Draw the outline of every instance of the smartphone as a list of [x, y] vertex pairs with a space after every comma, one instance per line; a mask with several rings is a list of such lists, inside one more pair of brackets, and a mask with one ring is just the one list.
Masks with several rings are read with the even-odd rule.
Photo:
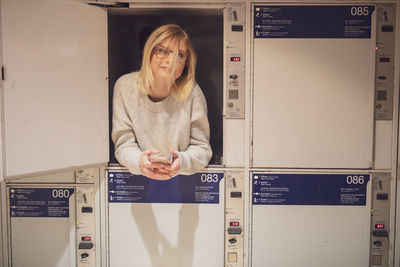
[[159, 162], [161, 163], [172, 164], [173, 159], [171, 154], [167, 155], [155, 154], [151, 154], [149, 159], [150, 159], [151, 162]]

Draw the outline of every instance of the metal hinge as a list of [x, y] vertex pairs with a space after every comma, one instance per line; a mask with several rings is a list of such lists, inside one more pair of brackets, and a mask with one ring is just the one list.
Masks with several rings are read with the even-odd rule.
[[4, 64], [1, 68], [1, 77], [2, 81], [5, 81], [5, 69]]
[[100, 1], [86, 1], [87, 4], [90, 5], [106, 8], [115, 7], [127, 8], [129, 7], [129, 3], [114, 2]]

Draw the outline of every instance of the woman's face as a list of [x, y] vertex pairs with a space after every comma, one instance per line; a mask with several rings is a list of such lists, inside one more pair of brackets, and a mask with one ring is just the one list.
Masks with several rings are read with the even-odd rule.
[[[150, 63], [151, 69], [155, 78], [158, 80], [171, 81], [171, 76], [173, 60], [174, 40], [170, 39], [156, 46], [152, 55]], [[178, 57], [178, 61], [176, 65], [175, 70], [172, 77], [175, 80], [180, 77], [184, 69], [186, 63], [187, 51], [187, 47], [185, 41], [181, 40], [178, 47], [179, 52]]]

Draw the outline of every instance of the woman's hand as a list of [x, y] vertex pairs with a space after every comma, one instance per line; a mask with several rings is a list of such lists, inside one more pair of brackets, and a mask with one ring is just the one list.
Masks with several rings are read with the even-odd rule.
[[177, 152], [173, 150], [170, 150], [170, 152], [173, 158], [173, 161], [170, 167], [169, 173], [171, 176], [172, 177], [176, 175], [180, 169], [180, 161], [179, 156]]
[[172, 177], [171, 172], [171, 168], [173, 165], [162, 163], [158, 163], [152, 162], [151, 163], [149, 158], [151, 154], [156, 154], [160, 152], [157, 150], [145, 150], [141, 155], [139, 159], [139, 168], [142, 174], [147, 177], [152, 179], [161, 180], [167, 180], [171, 178]]

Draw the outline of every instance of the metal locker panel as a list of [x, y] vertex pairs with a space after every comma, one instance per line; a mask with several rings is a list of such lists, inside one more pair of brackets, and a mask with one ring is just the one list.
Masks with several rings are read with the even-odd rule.
[[4, 0], [2, 4], [3, 55], [5, 70], [4, 93], [4, 112], [6, 177], [102, 163], [108, 162], [108, 109], [107, 76], [107, 13], [103, 9], [87, 5], [84, 1], [68, 0], [42, 0], [38, 1], [18, 0]]
[[122, 204], [110, 206], [109, 217], [110, 266], [139, 266], [143, 267], [162, 266], [169, 267], [182, 266], [213, 266], [217, 267], [223, 265], [223, 226], [219, 207], [207, 207], [196, 204], [160, 204], [149, 203], [145, 204]]
[[0, 182], [0, 198], [1, 202], [0, 203], [0, 208], [1, 212], [0, 219], [2, 223], [2, 226], [0, 236], [0, 260], [0, 265], [1, 267], [5, 266], [6, 257], [4, 257], [5, 252], [4, 254], [5, 249], [3, 248], [4, 242], [6, 237], [5, 232], [3, 229], [3, 215], [4, 207], [5, 203], [3, 201], [3, 197], [2, 193], [3, 189], [2, 190], [3, 185], [1, 183], [3, 183], [4, 182]]
[[[368, 266], [369, 262], [372, 188], [370, 179], [368, 174], [362, 175], [349, 172], [328, 174], [308, 173], [255, 173], [252, 177], [252, 223], [251, 256], [252, 266], [266, 266], [285, 267], [289, 266], [308, 267], [334, 267], [338, 266], [349, 267], [359, 267]], [[358, 177], [363, 177], [362, 184], [358, 181]], [[311, 182], [313, 180], [318, 183]]]
[[[22, 202], [16, 202], [16, 206], [11, 202], [8, 206], [9, 211], [10, 247], [11, 266], [53, 267], [63, 267], [76, 266], [76, 237], [75, 194], [73, 193], [68, 197], [68, 207], [62, 207], [56, 203], [50, 203], [50, 198], [45, 196], [49, 202], [29, 196], [44, 190], [51, 190], [51, 188], [45, 188], [22, 186], [10, 186], [8, 190], [8, 199], [15, 198]], [[62, 217], [61, 213], [66, 211], [68, 210], [68, 216]], [[65, 187], [69, 192], [74, 192], [73, 187]], [[41, 208], [49, 204], [46, 211]], [[25, 192], [19, 192], [15, 190], [25, 189]], [[62, 189], [62, 187], [56, 186], [57, 190]], [[55, 197], [53, 201], [59, 201]], [[52, 215], [46, 214], [47, 212], [52, 213]]]
[[[108, 234], [109, 266], [166, 267], [200, 267], [204, 266], [215, 267], [223, 266], [224, 259], [224, 178], [219, 183], [219, 203], [210, 204], [196, 203], [118, 203], [109, 201], [120, 197], [140, 202], [144, 197], [140, 192], [144, 187], [140, 184], [134, 184], [125, 185], [120, 183], [112, 189], [108, 188]], [[202, 195], [200, 191], [208, 189], [199, 189], [198, 196]]]
[[392, 145], [394, 141], [392, 140], [393, 130], [393, 121], [386, 121], [380, 120], [382, 121], [376, 121], [375, 127], [374, 158], [374, 169], [380, 170], [385, 169], [391, 169], [392, 165]]
[[368, 209], [352, 208], [322, 207], [283, 207], [270, 206], [268, 207], [254, 207], [253, 212], [253, 255], [252, 260], [253, 266], [268, 266], [285, 267], [289, 266], [308, 267], [332, 267], [341, 266], [345, 267], [368, 266], [369, 260], [369, 221], [370, 215]]
[[[372, 168], [374, 105], [375, 32], [374, 28], [375, 13], [372, 13], [371, 38], [254, 38], [254, 62], [253, 167], [341, 168]], [[288, 7], [277, 7], [283, 10]], [[296, 23], [295, 18], [292, 23]]]
[[67, 219], [62, 220], [50, 218], [45, 220], [33, 218], [26, 218], [22, 219], [11, 219], [12, 234], [12, 266], [53, 267], [75, 266], [75, 261], [71, 261], [76, 257], [71, 257], [74, 253], [74, 240], [70, 240], [70, 232], [65, 230], [67, 229], [73, 231], [73, 224]]

